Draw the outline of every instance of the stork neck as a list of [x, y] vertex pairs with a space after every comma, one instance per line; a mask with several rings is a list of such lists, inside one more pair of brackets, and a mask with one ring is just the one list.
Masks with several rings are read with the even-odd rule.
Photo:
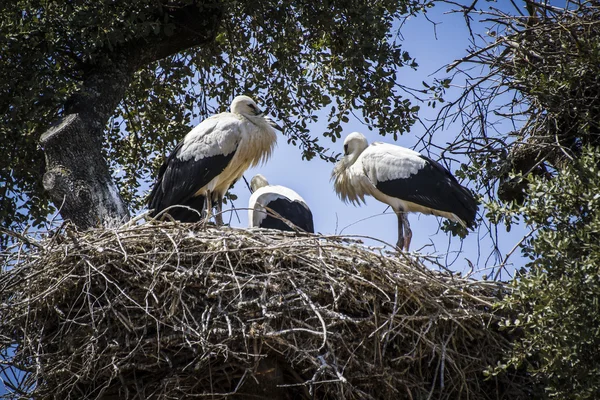
[[258, 115], [239, 114], [241, 115], [253, 124], [259, 127], [259, 128], [263, 128], [266, 126], [270, 126], [265, 119], [264, 119], [262, 114]]
[[359, 148], [354, 151], [346, 156], [347, 162], [347, 166], [349, 167], [355, 164], [355, 163], [360, 156], [364, 150], [364, 148]]

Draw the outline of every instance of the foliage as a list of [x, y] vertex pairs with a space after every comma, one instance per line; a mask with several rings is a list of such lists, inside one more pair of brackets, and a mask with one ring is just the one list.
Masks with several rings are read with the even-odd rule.
[[514, 204], [510, 212], [525, 216], [527, 224], [538, 227], [537, 234], [525, 242], [522, 248], [523, 254], [532, 261], [527, 265], [529, 271], [513, 282], [513, 294], [502, 303], [502, 307], [519, 312], [515, 320], [506, 321], [509, 329], [520, 329], [526, 332], [523, 340], [516, 342], [508, 364], [528, 364], [535, 377], [541, 381], [550, 396], [563, 399], [596, 399], [600, 385], [600, 365], [595, 355], [600, 345], [600, 223], [600, 175], [597, 170], [600, 163], [600, 149], [586, 146], [580, 158], [573, 161], [552, 180], [532, 176], [527, 201], [520, 207]]
[[307, 160], [317, 155], [330, 160], [333, 156], [308, 129], [308, 124], [320, 117], [327, 119], [328, 127], [324, 135], [334, 141], [340, 137], [341, 127], [358, 108], [367, 124], [385, 134], [402, 134], [414, 123], [418, 109], [401, 95], [403, 86], [397, 83], [397, 70], [403, 66], [416, 67], [416, 63], [401, 47], [400, 39], [393, 29], [398, 20], [419, 11], [427, 5], [416, 0], [338, 1], [244, 1], [217, 3], [192, 0], [168, 1], [135, 0], [113, 3], [90, 1], [79, 2], [15, 0], [3, 5], [0, 11], [0, 113], [5, 122], [0, 129], [4, 139], [0, 144], [1, 226], [13, 227], [29, 223], [40, 225], [51, 209], [41, 183], [44, 170], [43, 154], [37, 147], [38, 138], [69, 106], [71, 97], [76, 94], [90, 69], [107, 65], [117, 65], [117, 55], [148, 48], [159, 39], [171, 35], [180, 26], [176, 11], [194, 4], [202, 15], [218, 9], [220, 17], [219, 29], [214, 39], [201, 47], [193, 47], [164, 59], [144, 65], [136, 71], [132, 82], [105, 131], [104, 150], [126, 201], [136, 211], [142, 204], [141, 182], [149, 180], [165, 155], [198, 119], [225, 109], [236, 94], [250, 94], [283, 125], [289, 141], [301, 147]]

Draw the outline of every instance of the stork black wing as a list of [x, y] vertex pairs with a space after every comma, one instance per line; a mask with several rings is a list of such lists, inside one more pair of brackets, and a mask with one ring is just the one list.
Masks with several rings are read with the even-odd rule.
[[154, 209], [153, 216], [168, 207], [174, 205], [186, 205], [196, 208], [198, 205], [203, 206], [203, 200], [197, 199], [192, 200], [194, 194], [224, 170], [234, 156], [235, 151], [225, 155], [222, 154], [201, 158], [197, 160], [191, 159], [182, 161], [179, 156], [183, 143], [179, 143], [165, 162], [160, 168], [158, 178], [153, 189], [150, 194], [148, 204], [150, 208]]
[[[297, 201], [290, 201], [289, 199], [279, 198], [266, 204], [267, 207], [288, 220], [301, 229], [310, 233], [314, 233], [313, 218], [311, 211], [299, 202]], [[276, 229], [286, 231], [293, 231], [293, 229], [280, 219], [267, 212], [267, 216], [261, 221], [259, 226], [263, 228]]]
[[409, 177], [376, 182], [376, 188], [387, 195], [394, 197], [436, 210], [453, 213], [466, 223], [470, 227], [474, 224], [477, 210], [477, 203], [469, 189], [461, 186], [453, 175], [440, 164], [426, 156], [420, 155], [426, 162], [424, 166]]

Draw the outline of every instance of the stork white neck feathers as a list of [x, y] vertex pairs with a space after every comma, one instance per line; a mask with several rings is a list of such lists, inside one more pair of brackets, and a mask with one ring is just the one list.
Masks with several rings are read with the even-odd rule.
[[334, 182], [334, 188], [342, 200], [357, 205], [365, 202], [364, 196], [370, 192], [368, 182], [364, 181], [365, 177], [361, 172], [361, 165], [356, 163], [363, 152], [368, 146], [367, 139], [361, 133], [355, 132], [347, 136], [344, 142], [344, 155], [340, 161], [335, 166], [331, 177]]
[[[233, 101], [230, 108], [232, 112], [225, 112], [211, 116], [193, 129], [184, 137], [182, 149], [179, 154], [179, 160], [186, 161], [193, 157], [195, 161], [207, 157], [218, 155], [227, 155], [237, 150], [242, 150], [244, 154], [239, 154], [244, 158], [248, 155], [261, 155], [261, 157], [253, 157], [250, 165], [254, 166], [267, 160], [270, 156], [276, 143], [276, 134], [273, 128], [277, 126], [273, 121], [264, 117], [262, 112], [251, 98], [247, 96], [237, 96]], [[223, 135], [218, 132], [239, 131], [239, 135]], [[246, 121], [251, 124], [243, 123]]]

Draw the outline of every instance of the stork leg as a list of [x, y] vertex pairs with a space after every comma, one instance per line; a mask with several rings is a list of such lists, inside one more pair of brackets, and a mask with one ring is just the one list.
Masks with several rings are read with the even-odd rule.
[[399, 251], [403, 249], [404, 245], [403, 226], [404, 226], [402, 216], [403, 214], [399, 212], [396, 212], [398, 220], [398, 233], [397, 248]]
[[207, 223], [210, 219], [212, 214], [212, 195], [211, 191], [207, 191], [206, 194], [206, 211], [205, 220]]
[[408, 251], [412, 237], [412, 234], [406, 213], [397, 211], [398, 225], [398, 234], [397, 249], [400, 250]]
[[408, 217], [406, 213], [402, 213], [401, 216], [402, 221], [404, 226], [404, 250], [408, 252], [412, 237], [412, 231], [409, 224]]
[[216, 204], [217, 212], [215, 216], [215, 221], [218, 227], [224, 225], [222, 214], [222, 201], [223, 203], [222, 197], [219, 197]]

